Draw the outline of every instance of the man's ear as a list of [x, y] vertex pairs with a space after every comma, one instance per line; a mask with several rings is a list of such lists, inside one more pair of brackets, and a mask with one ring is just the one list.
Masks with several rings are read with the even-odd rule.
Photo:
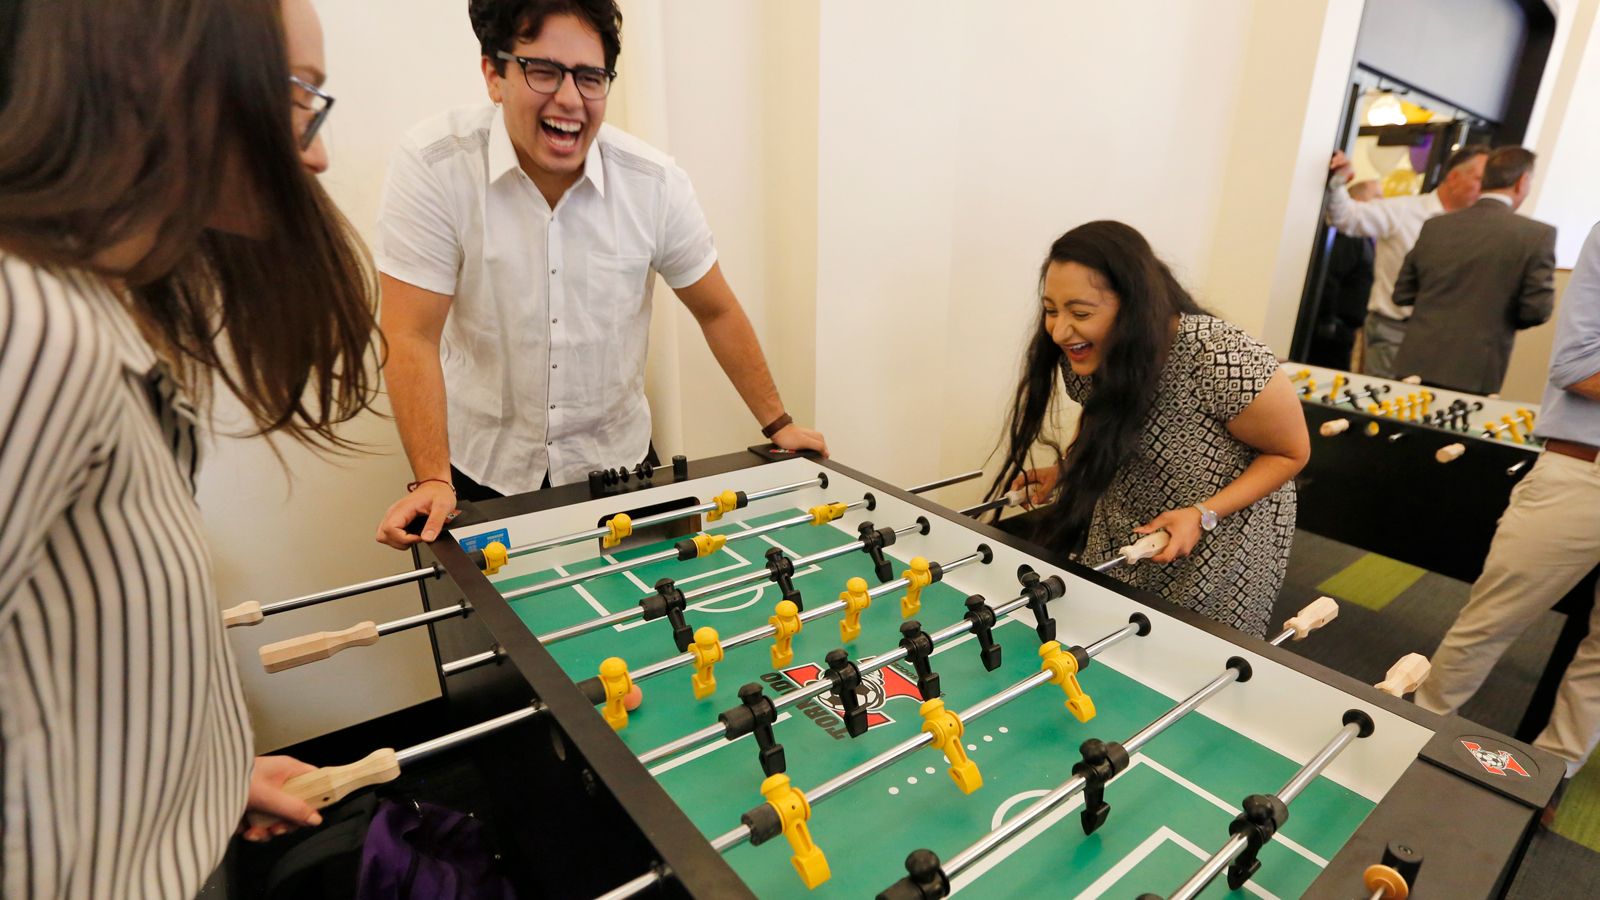
[[481, 59], [481, 66], [485, 81], [488, 94], [492, 102], [496, 104], [502, 104], [502, 90], [503, 78], [496, 69], [494, 60], [484, 55]]

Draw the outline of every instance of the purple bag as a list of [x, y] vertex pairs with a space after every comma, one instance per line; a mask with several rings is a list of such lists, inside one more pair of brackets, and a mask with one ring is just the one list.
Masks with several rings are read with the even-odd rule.
[[495, 856], [480, 822], [471, 816], [431, 804], [414, 802], [405, 804], [386, 799], [380, 802], [364, 839], [357, 895], [360, 900], [391, 900], [395, 898], [454, 898], [478, 900], [512, 900], [516, 896], [509, 883], [495, 869]]

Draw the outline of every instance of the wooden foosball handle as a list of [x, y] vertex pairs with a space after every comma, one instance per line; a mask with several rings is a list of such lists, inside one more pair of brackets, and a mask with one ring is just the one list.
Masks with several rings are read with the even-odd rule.
[[264, 619], [260, 603], [251, 601], [222, 610], [222, 616], [225, 627], [245, 626], [257, 624]]
[[400, 775], [400, 766], [394, 750], [385, 748], [375, 751], [364, 758], [352, 764], [319, 768], [287, 780], [282, 786], [283, 790], [304, 801], [318, 810], [340, 800], [360, 788], [392, 781]]
[[269, 674], [328, 658], [350, 646], [366, 646], [375, 643], [380, 637], [375, 622], [365, 621], [342, 631], [319, 632], [266, 645], [260, 648], [259, 653], [263, 667]]
[[1319, 428], [1319, 434], [1324, 437], [1330, 437], [1335, 436], [1344, 432], [1350, 427], [1350, 421], [1345, 418], [1341, 418], [1322, 423]]
[[1127, 565], [1133, 565], [1140, 561], [1151, 557], [1165, 548], [1169, 542], [1170, 536], [1166, 530], [1159, 530], [1143, 537], [1134, 543], [1120, 548], [1117, 552]]
[[1332, 597], [1321, 596], [1305, 607], [1295, 616], [1284, 622], [1284, 630], [1294, 630], [1294, 640], [1302, 640], [1313, 631], [1318, 629], [1337, 617], [1339, 611], [1337, 603]]
[[1461, 443], [1453, 443], [1439, 449], [1435, 454], [1436, 461], [1440, 463], [1448, 463], [1457, 459], [1465, 453], [1466, 449], [1465, 445]]
[[1375, 685], [1377, 689], [1396, 697], [1401, 697], [1416, 690], [1430, 676], [1431, 664], [1427, 658], [1418, 653], [1409, 653], [1398, 660], [1387, 672], [1384, 680]]

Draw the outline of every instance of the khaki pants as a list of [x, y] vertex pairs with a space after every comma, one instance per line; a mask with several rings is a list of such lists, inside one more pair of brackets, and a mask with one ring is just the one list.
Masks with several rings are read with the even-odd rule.
[[[1473, 696], [1508, 646], [1539, 616], [1573, 588], [1600, 560], [1600, 465], [1545, 451], [1512, 493], [1510, 503], [1499, 523], [1482, 574], [1473, 586], [1468, 602], [1432, 657], [1432, 673], [1416, 694], [1416, 704], [1435, 713], [1451, 714]], [[1599, 596], [1588, 630], [1563, 678], [1549, 724], [1535, 741], [1535, 746], [1565, 759], [1569, 777], [1580, 769], [1600, 739], [1600, 600]]]

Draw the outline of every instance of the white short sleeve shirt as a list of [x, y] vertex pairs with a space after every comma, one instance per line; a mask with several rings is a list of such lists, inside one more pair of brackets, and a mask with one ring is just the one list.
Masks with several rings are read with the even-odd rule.
[[509, 495], [538, 488], [548, 472], [552, 485], [580, 481], [592, 469], [634, 464], [645, 458], [652, 429], [643, 381], [655, 272], [676, 290], [699, 281], [717, 261], [713, 238], [687, 175], [668, 156], [610, 125], [603, 125], [586, 158], [584, 175], [552, 209], [521, 167], [497, 106], [448, 112], [410, 131], [391, 161], [379, 214], [379, 270], [395, 279], [454, 298], [439, 348], [447, 392], [448, 432], [453, 465], [479, 483]]

